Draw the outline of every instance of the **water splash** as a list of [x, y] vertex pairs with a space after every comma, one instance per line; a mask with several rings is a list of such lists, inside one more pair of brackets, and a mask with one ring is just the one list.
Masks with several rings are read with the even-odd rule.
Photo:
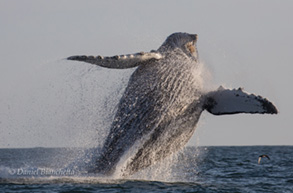
[[17, 80], [17, 84], [13, 88], [8, 88], [1, 97], [0, 104], [0, 124], [3, 129], [1, 142], [3, 147], [93, 147], [100, 146], [103, 142], [104, 135], [107, 135], [107, 129], [111, 123], [113, 113], [129, 77], [131, 71], [127, 70], [118, 72], [114, 70], [103, 69], [95, 66], [78, 64], [61, 60], [53, 63], [49, 63], [35, 68], [30, 75], [25, 75]]
[[[87, 149], [101, 147], [107, 135], [117, 107], [117, 104], [127, 84], [129, 76], [134, 70], [115, 70], [104, 69], [94, 66], [64, 61], [57, 61], [36, 68], [32, 76], [28, 76], [22, 79], [12, 93], [8, 95], [0, 101], [1, 112], [2, 114], [1, 127], [5, 129], [4, 136], [8, 130], [12, 136], [11, 141], [16, 143], [11, 143], [12, 146], [27, 146], [50, 147], [54, 146], [81, 147], [87, 148], [80, 151], [76, 156], [77, 163], [83, 162], [88, 163], [98, 151]], [[174, 168], [178, 162], [178, 156], [182, 161], [182, 155], [183, 149], [180, 152], [176, 153], [146, 169], [132, 176], [131, 179], [140, 179], [170, 181], [181, 181], [185, 172], [177, 172], [179, 168]], [[200, 79], [206, 78], [207, 72], [202, 62], [193, 74]], [[113, 179], [120, 179], [121, 175], [118, 173]], [[68, 160], [67, 164], [72, 162], [74, 160]], [[28, 164], [28, 170], [33, 165]], [[206, 81], [202, 80], [201, 84]]]

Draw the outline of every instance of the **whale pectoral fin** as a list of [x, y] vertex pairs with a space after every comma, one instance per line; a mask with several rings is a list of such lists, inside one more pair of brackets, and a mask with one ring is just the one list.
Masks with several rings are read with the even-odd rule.
[[152, 61], [161, 59], [163, 57], [159, 52], [154, 51], [145, 53], [143, 52], [134, 54], [122, 55], [110, 57], [95, 56], [97, 57], [91, 56], [71, 56], [66, 59], [68, 60], [72, 60], [85, 62], [97, 65], [103, 67], [117, 69], [121, 69], [132, 68], [149, 62]]
[[278, 112], [277, 108], [269, 101], [266, 98], [245, 92], [241, 88], [237, 89], [226, 89], [221, 86], [218, 90], [208, 93], [205, 103], [205, 109], [209, 112], [215, 115], [236, 114], [236, 113], [265, 114], [277, 114]]

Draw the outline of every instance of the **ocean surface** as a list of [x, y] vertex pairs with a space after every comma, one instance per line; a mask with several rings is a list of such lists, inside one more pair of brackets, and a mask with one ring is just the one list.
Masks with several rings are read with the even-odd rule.
[[[180, 152], [166, 160], [126, 179], [115, 176], [108, 177], [90, 174], [78, 167], [67, 167], [77, 159], [82, 160], [86, 151], [88, 150], [76, 148], [39, 148], [17, 149], [0, 149], [0, 192], [242, 192], [274, 192], [278, 193], [283, 192], [293, 192], [293, 146], [245, 146], [241, 147], [237, 146], [226, 147], [187, 147]], [[258, 157], [263, 154], [269, 155], [270, 159], [262, 158], [258, 165]]]

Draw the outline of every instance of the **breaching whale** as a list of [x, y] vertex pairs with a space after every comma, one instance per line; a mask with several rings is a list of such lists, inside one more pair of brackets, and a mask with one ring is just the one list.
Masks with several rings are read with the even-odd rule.
[[183, 148], [195, 131], [196, 125], [202, 112], [206, 110], [212, 114], [218, 115], [242, 113], [277, 114], [277, 110], [275, 106], [265, 98], [244, 92], [241, 88], [237, 89], [226, 89], [221, 86], [215, 91], [205, 92], [203, 86], [203, 82], [199, 74], [199, 68], [198, 53], [196, 45], [197, 39], [197, 34], [179, 33], [174, 33], [168, 37], [165, 41], [158, 49], [147, 53], [141, 52], [136, 54], [120, 55], [111, 57], [93, 56], [73, 56], [66, 58], [69, 60], [81, 61], [108, 68], [123, 69], [128, 68], [137, 67], [131, 76], [125, 91], [121, 99], [107, 138], [98, 157], [90, 168], [90, 172], [94, 172], [109, 175], [117, 170], [122, 171], [122, 175], [126, 176], [130, 175], [155, 163], [162, 160], [169, 155]]

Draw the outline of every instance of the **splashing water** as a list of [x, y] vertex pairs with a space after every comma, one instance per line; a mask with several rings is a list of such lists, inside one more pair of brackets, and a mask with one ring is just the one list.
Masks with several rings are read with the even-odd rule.
[[[132, 72], [126, 70], [118, 73], [114, 70], [112, 71], [89, 65], [78, 65], [63, 61], [59, 61], [54, 63], [50, 63], [35, 69], [32, 75], [28, 77], [20, 78], [17, 85], [7, 93], [0, 102], [1, 112], [1, 127], [5, 129], [3, 135], [9, 138], [11, 142], [10, 146], [15, 147], [90, 147], [100, 146], [111, 122], [113, 112], [127, 82], [127, 76]], [[99, 129], [99, 136], [95, 135]], [[9, 147], [6, 143], [3, 146]]]
[[[63, 167], [75, 160], [80, 160], [75, 163], [88, 162], [94, 157], [88, 156], [97, 153], [97, 148], [101, 147], [112, 123], [118, 103], [128, 82], [128, 78], [135, 69], [125, 70], [113, 70], [103, 69], [95, 66], [79, 64], [74, 64], [64, 61], [60, 61], [39, 67], [32, 76], [24, 78], [14, 90], [0, 101], [1, 112], [1, 127], [5, 128], [4, 135], [11, 136], [11, 146], [24, 146], [61, 147], [78, 147], [87, 148], [74, 155], [75, 159], [69, 159], [64, 163]], [[145, 179], [167, 181], [177, 181], [181, 178], [182, 173], [172, 172], [179, 169], [173, 167], [180, 157], [181, 161], [183, 157], [182, 150], [177, 153], [174, 153], [162, 162], [158, 162], [152, 166], [132, 176], [131, 179]], [[193, 72], [193, 76], [198, 78], [199, 85], [203, 85], [206, 72], [207, 72], [201, 62], [198, 67]], [[122, 178], [118, 171], [112, 178]], [[28, 168], [35, 167], [28, 163]], [[94, 147], [95, 149], [87, 150]], [[6, 134], [9, 130], [10, 134]]]

